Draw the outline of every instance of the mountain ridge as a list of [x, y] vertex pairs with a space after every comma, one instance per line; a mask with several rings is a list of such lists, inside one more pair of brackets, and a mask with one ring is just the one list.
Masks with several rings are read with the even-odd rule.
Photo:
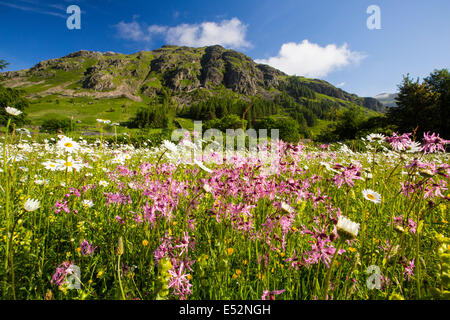
[[395, 101], [395, 100], [398, 96], [398, 93], [381, 93], [374, 97], [376, 99], [380, 102], [386, 107], [396, 107], [397, 105]]
[[314, 103], [327, 112], [331, 109], [347, 108], [355, 105], [363, 107], [369, 112], [382, 112], [385, 108], [376, 98], [362, 97], [344, 91], [323, 80], [288, 75], [268, 65], [255, 63], [251, 58], [240, 52], [228, 49], [218, 45], [196, 48], [166, 45], [151, 51], [140, 51], [133, 54], [123, 54], [110, 51], [104, 52], [81, 50], [70, 53], [62, 57], [42, 61], [28, 69], [0, 73], [1, 83], [6, 86], [23, 89], [30, 99], [38, 101], [50, 96], [63, 99], [67, 98], [84, 97], [95, 99], [122, 98], [138, 103], [146, 104], [150, 101], [163, 95], [169, 95], [172, 103], [181, 109], [214, 96], [226, 96], [234, 99], [249, 100], [253, 97], [271, 100], [284, 92], [293, 98], [295, 102], [308, 107]]

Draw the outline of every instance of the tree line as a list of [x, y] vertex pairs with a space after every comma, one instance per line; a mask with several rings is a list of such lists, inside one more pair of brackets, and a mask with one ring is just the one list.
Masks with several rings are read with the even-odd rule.
[[408, 75], [404, 76], [402, 81], [399, 85], [399, 94], [395, 101], [397, 106], [388, 108], [385, 114], [372, 117], [365, 117], [360, 107], [355, 107], [343, 111], [337, 116], [337, 121], [321, 134], [319, 140], [326, 141], [348, 140], [363, 137], [369, 133], [381, 133], [390, 135], [394, 132], [413, 133], [417, 139], [421, 139], [424, 133], [429, 132], [439, 133], [442, 138], [450, 139], [450, 74], [448, 69], [440, 69], [432, 72], [421, 81], [418, 77], [415, 81]]

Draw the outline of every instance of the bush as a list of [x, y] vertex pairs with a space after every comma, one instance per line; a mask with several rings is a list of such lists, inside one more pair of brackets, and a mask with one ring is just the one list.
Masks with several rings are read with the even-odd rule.
[[[29, 123], [26, 119], [26, 113], [23, 111], [29, 106], [29, 102], [24, 96], [24, 91], [11, 88], [7, 88], [1, 85], [0, 86], [0, 125], [6, 125], [9, 119], [11, 119], [11, 129], [13, 124], [17, 127], [22, 126]], [[5, 108], [9, 106], [15, 108], [23, 112], [21, 115], [12, 117], [6, 113]]]
[[172, 126], [173, 114], [169, 107], [163, 107], [151, 105], [146, 108], [142, 108], [138, 110], [134, 118], [132, 118], [128, 124], [128, 128], [167, 128]]
[[40, 130], [41, 132], [52, 133], [58, 133], [60, 132], [67, 133], [75, 130], [75, 123], [69, 119], [47, 119], [49, 120], [45, 120], [41, 126]]
[[211, 129], [215, 129], [219, 130], [225, 133], [227, 129], [245, 129], [247, 122], [246, 120], [243, 120], [238, 116], [234, 114], [230, 114], [220, 119], [214, 119], [206, 122], [203, 128], [205, 130]]
[[270, 130], [275, 129], [279, 129], [279, 138], [286, 142], [297, 143], [300, 138], [299, 132], [300, 128], [298, 122], [293, 119], [289, 117], [285, 118], [276, 118], [272, 116], [272, 117], [265, 118], [257, 122], [254, 129], [267, 129], [268, 136], [270, 136]]

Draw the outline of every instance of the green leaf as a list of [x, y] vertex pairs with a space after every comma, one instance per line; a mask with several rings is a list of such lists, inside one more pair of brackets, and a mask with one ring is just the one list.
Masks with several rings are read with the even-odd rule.
[[424, 221], [422, 220], [420, 220], [418, 224], [417, 231], [418, 234], [420, 234], [422, 230], [424, 225]]

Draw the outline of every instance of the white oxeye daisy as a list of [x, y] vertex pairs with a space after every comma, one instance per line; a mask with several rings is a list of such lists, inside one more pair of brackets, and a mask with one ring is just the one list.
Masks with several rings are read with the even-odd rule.
[[366, 136], [366, 140], [369, 142], [375, 142], [380, 144], [385, 140], [385, 136], [382, 134], [375, 134], [373, 133]]
[[406, 152], [409, 153], [417, 153], [421, 151], [422, 147], [420, 143], [414, 141], [409, 144], [409, 145], [405, 147]]
[[101, 180], [99, 181], [99, 185], [104, 186], [102, 187], [107, 187], [109, 184], [107, 181]]
[[365, 177], [369, 179], [372, 179], [373, 177], [372, 173], [368, 172], [364, 172]]
[[337, 225], [337, 231], [340, 237], [344, 239], [345, 240], [350, 240], [356, 238], [358, 234], [359, 230], [359, 224], [354, 222], [343, 216], [340, 216]]
[[30, 135], [31, 133], [28, 129], [24, 128], [20, 128], [16, 129], [16, 133], [17, 131], [19, 134], [23, 134]]
[[135, 190], [137, 189], [137, 187], [136, 183], [133, 182], [129, 182], [128, 185], [129, 188]]
[[295, 212], [295, 209], [291, 207], [291, 206], [284, 202], [282, 202], [281, 205], [282, 210], [286, 211], [286, 212], [291, 214]]
[[110, 120], [100, 119], [95, 120], [100, 123], [109, 124], [112, 122]]
[[124, 158], [120, 156], [116, 156], [115, 158], [109, 161], [108, 162], [108, 163], [117, 164], [124, 164]]
[[203, 186], [203, 190], [208, 193], [211, 193], [212, 189], [208, 184], [204, 184]]
[[5, 109], [6, 112], [11, 115], [16, 116], [20, 116], [18, 115], [22, 114], [22, 111], [19, 110], [15, 108], [7, 106]]
[[163, 145], [164, 143], [164, 147], [168, 149], [169, 151], [173, 152], [177, 152], [177, 146], [173, 143], [167, 140], [164, 140]]
[[66, 151], [71, 153], [77, 151], [80, 147], [80, 145], [76, 142], [70, 138], [64, 136], [58, 141], [57, 146], [58, 149]]
[[37, 179], [33, 182], [37, 185], [39, 185], [48, 184], [48, 182], [50, 181], [41, 179]]
[[365, 199], [377, 204], [380, 203], [381, 203], [381, 195], [378, 193], [370, 189], [365, 189], [367, 190], [363, 190], [363, 195]]
[[91, 208], [94, 204], [92, 200], [91, 200], [86, 199], [82, 201], [83, 207], [87, 208]]
[[194, 163], [198, 165], [200, 168], [209, 173], [213, 172], [212, 171], [212, 170], [203, 165], [203, 163], [198, 161], [199, 160], [194, 159]]
[[47, 161], [41, 164], [45, 166], [45, 169], [49, 170], [54, 171], [58, 170], [58, 167], [56, 163], [51, 161]]
[[78, 171], [82, 168], [83, 165], [81, 161], [74, 160], [70, 155], [66, 160], [59, 159], [55, 162], [57, 162], [58, 169], [63, 171], [66, 170], [69, 172], [72, 172], [73, 170]]
[[35, 211], [36, 210], [40, 208], [40, 201], [36, 199], [27, 199], [27, 200], [24, 205], [24, 209], [29, 212]]

